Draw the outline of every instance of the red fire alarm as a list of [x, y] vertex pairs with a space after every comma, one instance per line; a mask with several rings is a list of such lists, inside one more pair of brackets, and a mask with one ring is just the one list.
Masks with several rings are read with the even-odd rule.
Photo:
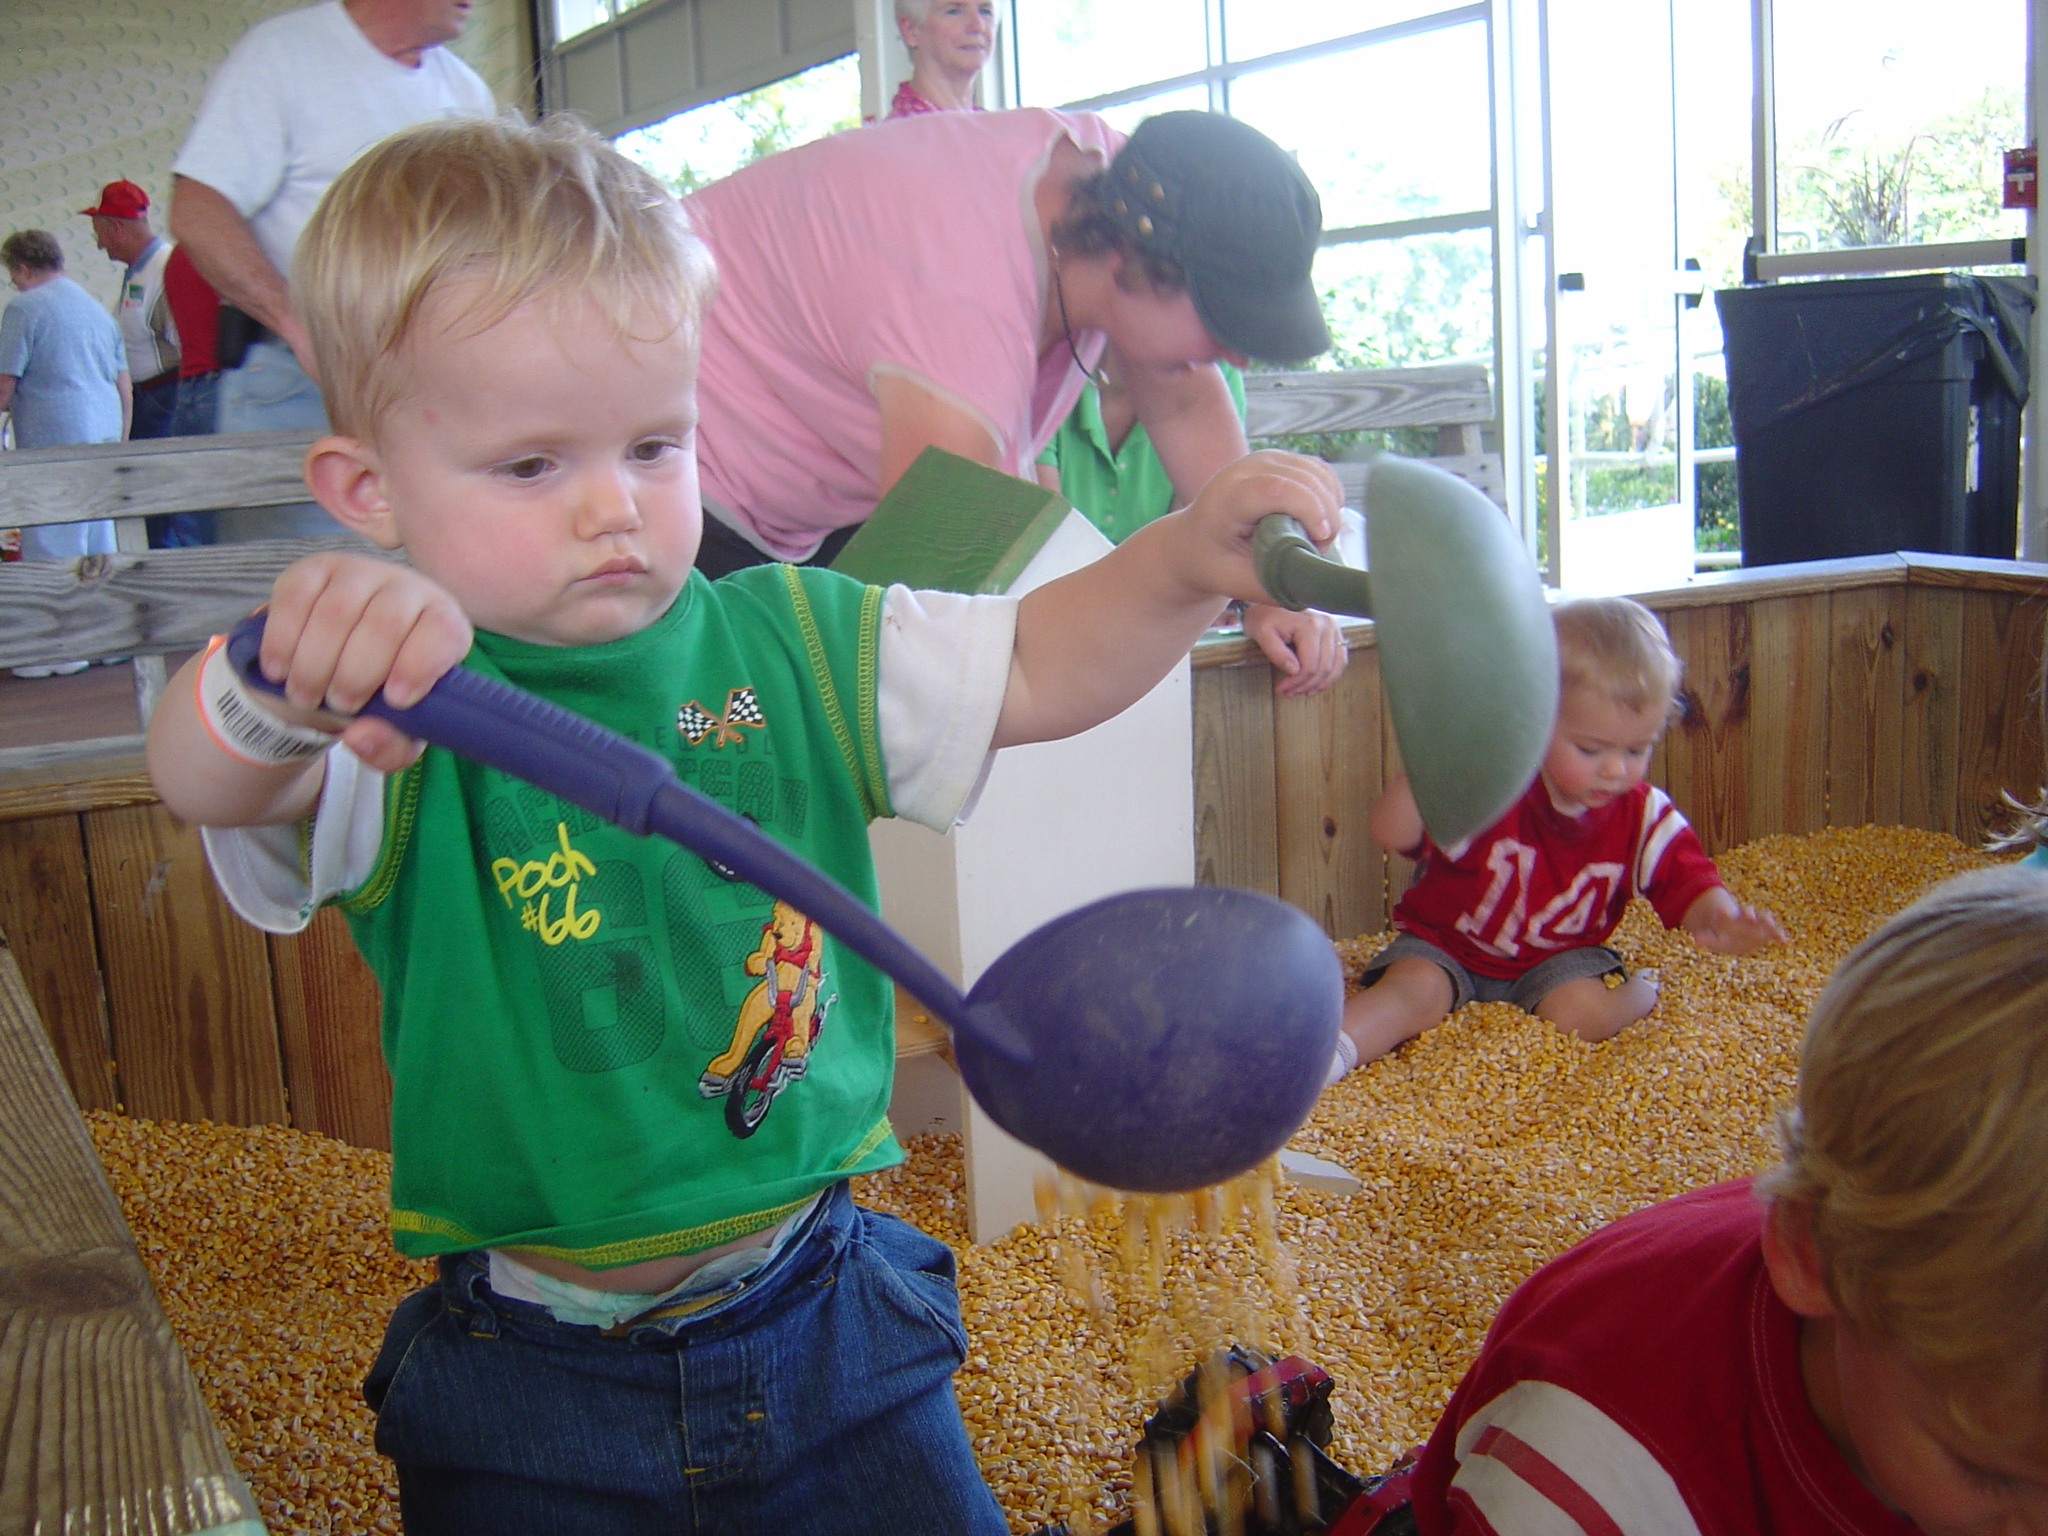
[[2029, 146], [2004, 151], [2003, 207], [2031, 209], [2038, 207], [2037, 146]]

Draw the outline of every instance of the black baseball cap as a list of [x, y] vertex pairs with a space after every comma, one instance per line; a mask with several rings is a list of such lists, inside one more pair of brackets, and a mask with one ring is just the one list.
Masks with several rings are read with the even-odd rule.
[[1107, 210], [1134, 248], [1168, 259], [1182, 268], [1197, 313], [1212, 336], [1226, 347], [1264, 362], [1303, 362], [1330, 348], [1331, 340], [1310, 275], [1321, 232], [1321, 200], [1291, 155], [1257, 130], [1231, 116], [1203, 111], [1177, 111], [1143, 120], [1111, 163]]

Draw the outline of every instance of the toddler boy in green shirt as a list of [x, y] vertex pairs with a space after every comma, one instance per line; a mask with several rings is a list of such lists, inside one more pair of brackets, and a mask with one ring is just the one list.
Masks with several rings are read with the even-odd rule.
[[[899, 1158], [886, 1118], [893, 1050], [888, 983], [811, 924], [682, 849], [641, 840], [355, 711], [379, 688], [403, 707], [461, 661], [545, 695], [664, 752], [680, 774], [873, 899], [866, 821], [898, 813], [944, 828], [962, 814], [992, 749], [1084, 731], [1135, 701], [1188, 649], [1225, 597], [1262, 600], [1246, 547], [1258, 517], [1280, 510], [1332, 539], [1340, 495], [1325, 466], [1286, 454], [1254, 454], [1219, 474], [1188, 509], [1143, 528], [1102, 561], [1016, 601], [867, 588], [829, 570], [759, 567], [712, 585], [691, 570], [700, 528], [693, 437], [699, 320], [716, 284], [709, 257], [665, 188], [579, 127], [491, 121], [424, 124], [373, 148], [333, 185], [303, 236], [294, 277], [335, 431], [308, 450], [307, 483], [337, 520], [410, 563], [328, 552], [296, 562], [274, 584], [261, 662], [283, 700], [246, 693], [216, 650], [179, 674], [149, 725], [149, 765], [168, 806], [205, 827], [215, 874], [245, 917], [284, 932], [338, 900], [384, 989], [384, 1049], [394, 1077], [392, 1235], [405, 1252], [439, 1257], [440, 1280], [400, 1305], [367, 1386], [410, 1532], [708, 1530], [1001, 1532], [1005, 1522], [977, 1474], [950, 1385], [964, 1351], [948, 1250], [899, 1222], [852, 1207], [845, 1179]], [[756, 1083], [743, 1063], [772, 1030], [782, 1064]]]

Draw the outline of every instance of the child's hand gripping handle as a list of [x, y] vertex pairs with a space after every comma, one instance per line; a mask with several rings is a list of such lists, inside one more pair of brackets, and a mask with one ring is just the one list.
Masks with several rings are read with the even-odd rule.
[[1298, 611], [1308, 607], [1358, 617], [1372, 617], [1371, 582], [1368, 572], [1345, 565], [1317, 550], [1299, 521], [1282, 513], [1264, 517], [1255, 527], [1251, 541], [1251, 556], [1258, 579], [1276, 605]]
[[[808, 915], [905, 987], [954, 1028], [975, 1033], [1013, 1061], [1029, 1060], [1030, 1049], [992, 1009], [970, 1009], [952, 982], [851, 892], [757, 827], [677, 780], [669, 763], [657, 753], [617, 733], [518, 688], [459, 666], [444, 674], [415, 705], [400, 709], [377, 694], [362, 708], [406, 733], [528, 782], [639, 836], [659, 832]], [[239, 622], [226, 641], [229, 659], [247, 685], [277, 695], [283, 689], [263, 676], [258, 659], [265, 620], [259, 613]]]
[[[413, 706], [402, 710], [387, 703], [380, 691], [361, 711], [383, 718], [407, 734], [511, 774], [634, 833], [645, 835], [655, 792], [674, 778], [669, 764], [652, 751], [531, 694], [458, 666], [450, 670]], [[281, 695], [282, 687], [264, 678], [257, 660], [266, 620], [260, 613], [239, 622], [226, 641], [229, 659], [248, 686]]]

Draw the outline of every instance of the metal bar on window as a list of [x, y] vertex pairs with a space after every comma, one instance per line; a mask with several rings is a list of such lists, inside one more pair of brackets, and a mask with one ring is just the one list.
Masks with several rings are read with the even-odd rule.
[[2027, 240], [2022, 237], [1932, 244], [1854, 247], [1785, 253], [1754, 253], [1745, 258], [1744, 274], [1747, 281], [1773, 281], [1779, 278], [1917, 271], [1975, 266], [2024, 264], [2027, 259]]
[[1491, 8], [1489, 3], [1467, 5], [1321, 42], [1240, 61], [1231, 61], [1184, 74], [1062, 104], [1064, 110], [1101, 110], [1180, 90], [1225, 83], [1248, 74], [1327, 57], [1366, 46], [1417, 36], [1487, 19]]
[[1365, 241], [1397, 239], [1430, 234], [1492, 229], [1496, 213], [1489, 208], [1402, 220], [1324, 230], [1319, 243], [1325, 246]]

